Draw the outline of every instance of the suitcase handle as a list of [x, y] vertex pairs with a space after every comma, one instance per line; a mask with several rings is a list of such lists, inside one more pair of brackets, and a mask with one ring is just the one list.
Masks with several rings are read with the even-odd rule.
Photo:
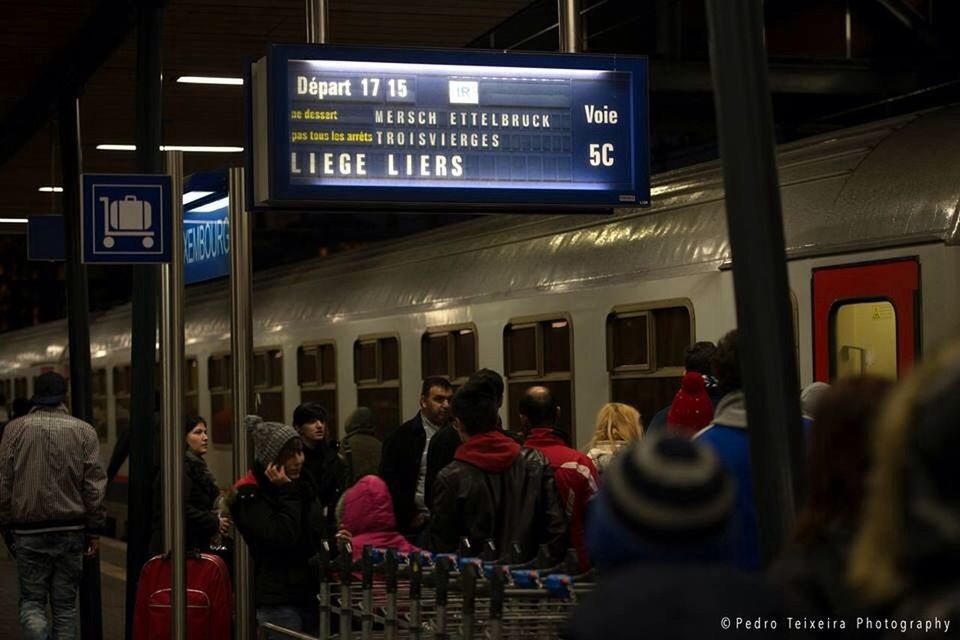
[[124, 197], [124, 201], [136, 201], [139, 199], [134, 195], [127, 195]]

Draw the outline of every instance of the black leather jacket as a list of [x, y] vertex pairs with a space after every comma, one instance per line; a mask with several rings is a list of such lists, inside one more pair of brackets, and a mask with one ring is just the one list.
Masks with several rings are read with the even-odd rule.
[[439, 472], [433, 490], [433, 510], [429, 533], [432, 550], [439, 552], [456, 552], [461, 537], [468, 538], [473, 549], [479, 550], [487, 538], [494, 539], [499, 554], [506, 556], [513, 542], [520, 543], [524, 561], [534, 558], [540, 544], [547, 545], [553, 558], [559, 561], [565, 552], [567, 544], [567, 529], [559, 501], [551, 467], [545, 457], [538, 450], [523, 448], [505, 472], [491, 473], [464, 461], [454, 460]]

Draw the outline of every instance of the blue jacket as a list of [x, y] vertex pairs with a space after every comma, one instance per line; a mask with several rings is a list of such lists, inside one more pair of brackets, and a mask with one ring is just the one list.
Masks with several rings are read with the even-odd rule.
[[717, 405], [714, 416], [714, 422], [696, 434], [694, 438], [712, 447], [725, 467], [735, 478], [737, 485], [734, 520], [735, 564], [744, 570], [758, 570], [760, 566], [757, 517], [752, 482], [745, 399], [742, 390], [726, 394]]

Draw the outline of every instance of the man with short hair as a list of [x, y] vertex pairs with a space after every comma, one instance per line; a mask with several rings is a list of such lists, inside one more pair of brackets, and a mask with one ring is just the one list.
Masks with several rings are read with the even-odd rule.
[[506, 557], [513, 543], [520, 544], [522, 561], [532, 560], [541, 544], [546, 545], [555, 561], [562, 557], [566, 544], [566, 524], [561, 512], [550, 464], [540, 451], [521, 446], [497, 428], [497, 403], [489, 385], [471, 379], [454, 394], [452, 405], [454, 422], [463, 442], [456, 451], [455, 459], [438, 474], [434, 488], [433, 515], [427, 537], [429, 547], [438, 552], [455, 552], [462, 537], [466, 538], [474, 549], [479, 549], [488, 538], [493, 540], [501, 557]]
[[310, 402], [301, 404], [295, 408], [293, 415], [293, 426], [302, 439], [304, 460], [303, 466], [307, 481], [313, 483], [316, 493], [325, 509], [334, 509], [343, 490], [344, 478], [344, 469], [338, 453], [339, 445], [330, 435], [328, 427], [329, 415], [325, 408], [317, 403]]
[[[76, 603], [84, 556], [95, 556], [99, 549], [98, 535], [105, 523], [104, 495], [107, 479], [99, 458], [99, 441], [95, 429], [87, 423], [69, 415], [63, 403], [67, 390], [65, 379], [56, 372], [41, 374], [35, 384], [34, 407], [29, 414], [10, 422], [0, 443], [0, 528], [11, 532], [16, 555], [20, 589], [19, 618], [26, 640], [76, 637]], [[52, 608], [52, 624], [46, 613], [48, 598]]]
[[543, 386], [533, 386], [526, 390], [518, 403], [522, 429], [526, 436], [524, 446], [540, 450], [549, 462], [552, 469], [561, 505], [568, 525], [571, 545], [577, 552], [580, 571], [589, 569], [584, 529], [584, 518], [588, 501], [592, 499], [597, 490], [598, 475], [595, 466], [588, 456], [568, 446], [569, 432], [558, 425], [561, 411], [550, 390]]
[[453, 394], [452, 387], [447, 379], [439, 376], [430, 376], [423, 381], [419, 403], [420, 409], [416, 416], [399, 427], [383, 443], [379, 474], [389, 487], [399, 532], [415, 536], [428, 522], [430, 513], [426, 498], [428, 480], [427, 473], [427, 456], [431, 439], [449, 422], [450, 401]]

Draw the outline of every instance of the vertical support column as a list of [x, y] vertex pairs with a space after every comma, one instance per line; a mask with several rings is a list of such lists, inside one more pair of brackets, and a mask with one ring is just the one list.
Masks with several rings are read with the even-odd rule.
[[184, 453], [183, 438], [184, 405], [184, 319], [183, 228], [182, 203], [183, 185], [182, 152], [171, 151], [166, 153], [167, 171], [171, 177], [172, 206], [171, 243], [171, 262], [161, 265], [161, 336], [162, 406], [161, 417], [163, 493], [164, 497], [162, 520], [166, 547], [171, 549], [172, 578], [171, 583], [171, 611], [173, 640], [184, 640], [186, 636], [186, 579], [183, 478]]
[[[239, 478], [246, 472], [250, 460], [248, 435], [244, 426], [244, 418], [249, 412], [252, 405], [252, 363], [253, 351], [251, 294], [252, 288], [252, 242], [250, 217], [246, 209], [243, 168], [232, 168], [229, 172], [229, 220], [231, 276], [231, 349], [233, 366], [232, 375], [233, 453], [233, 478]], [[236, 538], [234, 562], [234, 585], [236, 620], [236, 640], [252, 639], [252, 623], [253, 619], [251, 591], [252, 578], [249, 549], [239, 534]]]
[[750, 453], [762, 557], [766, 563], [776, 556], [792, 524], [799, 481], [801, 433], [799, 391], [794, 350], [780, 198], [774, 150], [773, 126], [763, 34], [762, 0], [707, 0], [710, 54], [725, 191], [726, 213], [731, 248], [741, 346], [740, 363], [748, 413]]
[[558, 0], [558, 25], [560, 40], [560, 51], [568, 53], [578, 53], [582, 51], [582, 37], [580, 0]]
[[[141, 568], [149, 556], [149, 543], [152, 525], [153, 481], [155, 466], [159, 461], [154, 460], [155, 414], [155, 371], [157, 328], [158, 268], [154, 265], [132, 266], [132, 307], [130, 432], [126, 440], [129, 451], [128, 526], [125, 637], [131, 639], [137, 584]], [[164, 169], [159, 149], [161, 133], [161, 33], [162, 10], [154, 7], [148, 1], [137, 4], [137, 22], [136, 153], [136, 170], [141, 173], [159, 173]]]
[[[92, 422], [91, 369], [88, 284], [86, 267], [81, 262], [81, 191], [80, 180], [82, 161], [80, 147], [79, 118], [79, 100], [72, 96], [61, 100], [58, 107], [59, 134], [63, 180], [63, 196], [65, 239], [71, 407], [73, 415], [88, 423]], [[83, 640], [100, 640], [102, 636], [102, 613], [99, 556], [84, 559], [79, 595], [80, 600], [81, 636]]]
[[329, 17], [327, 0], [305, 0], [306, 6], [306, 32], [307, 42], [313, 44], [325, 44], [328, 40]]

